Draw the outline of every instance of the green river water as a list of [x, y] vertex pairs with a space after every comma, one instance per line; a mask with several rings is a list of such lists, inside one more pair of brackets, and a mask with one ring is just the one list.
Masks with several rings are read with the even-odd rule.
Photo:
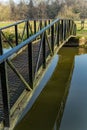
[[[47, 75], [44, 78], [42, 82], [42, 85], [45, 85], [42, 91], [38, 97], [35, 102], [30, 109], [25, 115], [22, 119], [17, 125], [14, 130], [87, 130], [87, 83], [87, 49], [81, 48], [74, 48], [67, 47], [60, 49], [60, 50], [57, 55], [56, 54], [54, 60], [49, 70]], [[47, 82], [47, 76], [50, 78]], [[52, 74], [52, 75], [50, 74], [51, 72]]]

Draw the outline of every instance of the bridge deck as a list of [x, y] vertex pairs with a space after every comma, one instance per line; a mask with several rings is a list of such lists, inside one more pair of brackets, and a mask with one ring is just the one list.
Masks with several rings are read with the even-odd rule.
[[[9, 66], [8, 64], [7, 66], [8, 82], [9, 93], [10, 101], [10, 108], [12, 108], [15, 103], [22, 93], [26, 88], [24, 85], [14, 72]], [[28, 47], [25, 48], [27, 49], [25, 49], [14, 58], [11, 60], [11, 61], [16, 68], [26, 81], [28, 84], [29, 82], [29, 77], [28, 72], [29, 74], [28, 61]], [[38, 43], [34, 44], [33, 45], [33, 59], [34, 59], [33, 67], [35, 70], [35, 67], [37, 59], [38, 51], [40, 43], [36, 44]], [[1, 84], [0, 87], [0, 122], [2, 121], [4, 117], [3, 116], [3, 107], [2, 98], [1, 94], [2, 96], [1, 89]], [[40, 67], [42, 60], [42, 50], [41, 53], [39, 65]], [[48, 50], [47, 48], [46, 55], [48, 55], [49, 48]], [[48, 49], [48, 46], [47, 47]]]
[[[7, 69], [8, 73], [8, 83], [9, 89], [10, 103], [10, 107], [12, 107], [14, 103], [15, 103], [19, 96], [23, 91], [25, 88], [23, 84], [18, 78], [15, 73], [11, 70], [9, 66], [8, 67], [8, 71]], [[27, 80], [28, 80], [28, 76], [27, 71], [28, 73], [27, 68], [27, 62], [28, 62], [27, 59], [27, 54], [26, 56], [27, 52], [27, 49], [26, 51], [22, 51], [24, 52], [20, 54], [13, 60], [12, 61], [19, 71], [23, 74], [24, 74], [24, 75], [26, 79]], [[3, 106], [2, 102], [2, 98], [0, 97], [0, 122], [2, 118], [3, 120], [2, 112], [3, 114], [2, 109], [2, 104]], [[1, 84], [0, 86], [0, 95], [1, 97]], [[24, 60], [26, 61], [23, 63], [22, 61]], [[25, 63], [26, 63], [26, 64], [24, 64]]]

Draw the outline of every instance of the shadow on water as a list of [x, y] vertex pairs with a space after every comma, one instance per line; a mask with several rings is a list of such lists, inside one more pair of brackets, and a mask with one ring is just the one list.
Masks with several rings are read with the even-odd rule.
[[[44, 76], [36, 90], [35, 90], [33, 95], [29, 102], [29, 103], [26, 108], [26, 109], [23, 113], [20, 120], [24, 117], [24, 116], [29, 110], [33, 104], [40, 93], [43, 89], [46, 84], [52, 75], [55, 69], [55, 68], [57, 65], [59, 57], [58, 55], [55, 55], [53, 60], [51, 62], [50, 66], [48, 68], [47, 72], [45, 74], [45, 76]], [[19, 120], [19, 122], [20, 122], [20, 121]]]
[[[72, 74], [74, 75], [75, 70], [77, 72], [75, 68], [76, 68], [76, 64], [75, 66], [76, 60], [75, 55], [85, 53], [87, 52], [87, 50], [83, 50], [76, 48], [62, 48], [59, 52], [59, 59], [58, 61], [58, 56], [55, 58], [57, 58], [54, 62], [53, 60], [54, 65], [52, 66], [48, 72], [48, 77], [50, 73], [50, 80], [49, 78], [45, 77], [44, 78], [40, 85], [42, 85], [43, 90], [40, 94], [39, 97], [38, 94], [38, 90], [35, 91], [37, 91], [33, 98], [32, 99], [30, 103], [34, 105], [30, 108], [30, 104], [29, 103], [24, 114], [27, 112], [27, 113], [24, 117], [18, 124], [15, 128], [14, 130], [60, 130], [71, 130], [71, 128], [69, 129], [62, 129], [62, 125], [63, 119], [64, 119], [64, 122], [67, 120], [64, 118], [64, 114], [65, 112], [69, 96], [72, 86], [73, 78]], [[34, 104], [32, 102], [36, 99], [34, 99], [36, 95], [38, 97], [36, 100]], [[57, 64], [57, 60], [58, 62], [57, 67], [55, 63], [56, 62]], [[56, 68], [54, 67], [53, 67], [55, 64]], [[52, 68], [52, 67], [56, 69], [55, 70], [53, 69]], [[65, 106], [65, 110], [64, 110], [64, 106]], [[62, 119], [62, 121], [61, 122], [61, 117]], [[77, 83], [78, 85], [78, 80]], [[68, 99], [67, 97], [68, 94]], [[63, 118], [62, 117], [62, 114], [63, 116]], [[67, 122], [68, 124], [68, 119]], [[73, 130], [75, 130], [74, 128]], [[51, 75], [52, 74], [52, 77]]]

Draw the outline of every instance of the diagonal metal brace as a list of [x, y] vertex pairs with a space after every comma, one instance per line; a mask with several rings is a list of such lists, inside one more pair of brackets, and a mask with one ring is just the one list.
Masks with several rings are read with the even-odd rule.
[[51, 47], [51, 46], [48, 40], [47, 33], [46, 34], [46, 40], [51, 53], [52, 56], [53, 54]]
[[4, 33], [1, 31], [1, 33], [5, 39], [6, 39], [8, 43], [11, 47], [12, 49], [13, 47], [12, 43], [8, 40]]
[[42, 46], [44, 36], [44, 32], [42, 35], [42, 37], [40, 43], [40, 47], [39, 48], [37, 60], [36, 64], [35, 73], [35, 78], [34, 81], [36, 79], [36, 75], [39, 63], [40, 59], [41, 52]]
[[31, 87], [29, 85], [23, 77], [18, 71], [11, 61], [7, 60], [7, 62], [10, 67], [16, 74], [26, 87], [26, 88], [28, 91], [32, 91]]
[[30, 23], [29, 21], [28, 25], [31, 32], [31, 34], [33, 34], [32, 27], [30, 24]]
[[26, 28], [26, 23], [25, 23], [22, 34], [21, 41], [23, 42], [24, 35]]

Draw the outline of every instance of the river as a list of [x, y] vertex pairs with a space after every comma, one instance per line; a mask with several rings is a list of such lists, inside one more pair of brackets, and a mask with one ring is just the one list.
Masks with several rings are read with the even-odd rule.
[[87, 82], [87, 49], [81, 48], [74, 48], [66, 47], [61, 49], [60, 50], [56, 56], [54, 57], [55, 59], [52, 64], [53, 64], [49, 70], [47, 76], [51, 78], [47, 78], [46, 74], [42, 82], [43, 88], [42, 92], [40, 94], [37, 98], [35, 102], [30, 109], [28, 105], [27, 107], [29, 110], [25, 115], [22, 119], [17, 125], [14, 130], [87, 130]]

